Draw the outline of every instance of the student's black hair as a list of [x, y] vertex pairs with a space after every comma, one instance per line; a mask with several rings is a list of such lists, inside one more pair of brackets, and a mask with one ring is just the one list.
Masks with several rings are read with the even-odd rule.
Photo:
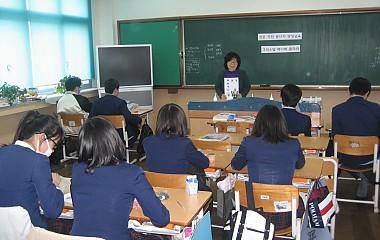
[[295, 107], [298, 103], [300, 100], [302, 96], [302, 89], [297, 86], [293, 84], [286, 84], [281, 90], [281, 96], [283, 105], [286, 106]]
[[161, 133], [165, 133], [168, 137], [171, 135], [180, 136], [182, 137], [187, 135], [187, 121], [186, 116], [182, 108], [178, 105], [173, 103], [171, 103], [164, 105], [158, 112], [156, 128], [155, 134], [158, 135]]
[[85, 172], [93, 174], [96, 167], [118, 165], [125, 155], [126, 148], [115, 128], [113, 126], [109, 121], [103, 118], [99, 117], [94, 117], [89, 120], [88, 118], [81, 128], [79, 132], [78, 143], [78, 162], [83, 162], [87, 164]]
[[371, 84], [369, 80], [365, 78], [359, 77], [355, 78], [351, 81], [349, 88], [350, 95], [354, 95], [352, 94], [364, 96], [366, 93], [370, 94], [371, 90]]
[[114, 79], [111, 78], [111, 79], [106, 80], [104, 86], [105, 84], [105, 92], [111, 94], [113, 93], [114, 89], [119, 89], [119, 85], [120, 86], [118, 81]]
[[66, 80], [65, 85], [66, 91], [73, 91], [76, 87], [80, 87], [82, 83], [80, 78], [78, 77], [72, 76], [72, 77]]
[[43, 115], [36, 111], [28, 111], [25, 116], [21, 119], [19, 123], [14, 137], [13, 142], [14, 144], [18, 140], [24, 141], [30, 138], [35, 134], [44, 133], [48, 139], [58, 137], [59, 141], [63, 138], [64, 134], [63, 130], [58, 121], [55, 117], [48, 115]]
[[240, 56], [237, 53], [233, 52], [229, 52], [229, 54], [228, 52], [224, 58], [224, 67], [227, 71], [228, 70], [227, 63], [228, 62], [234, 58], [236, 59], [238, 64], [237, 63], [237, 68], [235, 69], [239, 69], [241, 62]]
[[289, 139], [287, 128], [286, 121], [281, 111], [277, 106], [271, 105], [264, 105], [259, 111], [256, 118], [254, 126], [252, 135], [255, 137], [259, 137], [263, 136], [264, 140], [269, 143], [275, 143], [282, 142]]

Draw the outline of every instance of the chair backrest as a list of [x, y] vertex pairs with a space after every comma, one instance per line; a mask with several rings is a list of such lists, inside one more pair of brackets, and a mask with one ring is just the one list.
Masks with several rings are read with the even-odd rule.
[[215, 128], [216, 132], [221, 133], [233, 133], [231, 132], [238, 133], [244, 133], [249, 134], [250, 132], [251, 127], [252, 127], [250, 123], [246, 122], [235, 122], [221, 121], [215, 123]]
[[83, 114], [59, 114], [59, 118], [62, 126], [73, 127], [78, 127], [82, 126], [86, 118], [87, 117]]
[[205, 140], [193, 139], [192, 141], [195, 147], [202, 150], [207, 150], [224, 151], [231, 151], [231, 143], [227, 141], [209, 141]]
[[158, 173], [147, 171], [145, 171], [145, 175], [150, 184], [154, 187], [174, 188], [177, 189], [186, 189], [186, 177], [190, 175], [184, 174], [168, 174]]
[[74, 236], [66, 235], [53, 232], [37, 227], [32, 227], [32, 228], [28, 236], [28, 240], [102, 240], [103, 238], [94, 237]]
[[[278, 185], [266, 184], [252, 183], [255, 207], [258, 208], [262, 207], [264, 212], [278, 212], [278, 208], [279, 206], [275, 203], [284, 202], [288, 202], [288, 206], [291, 207], [292, 199], [296, 197], [296, 207], [298, 207], [299, 194], [296, 186], [290, 185]], [[248, 205], [247, 203], [245, 183], [244, 181], [236, 181], [235, 186], [235, 191], [239, 191], [240, 199], [240, 205], [247, 207]]]
[[373, 154], [377, 155], [377, 152], [379, 141], [378, 137], [374, 136], [356, 136], [340, 135], [338, 134], [334, 136], [334, 156], [337, 157], [337, 152], [349, 155], [358, 156], [373, 155]]
[[123, 115], [100, 115], [98, 116], [106, 119], [111, 122], [113, 126], [117, 129], [122, 129], [123, 135], [123, 139], [126, 143], [126, 147], [128, 143], [128, 138], [126, 130], [126, 123], [125, 119]]
[[100, 115], [98, 116], [106, 119], [111, 122], [116, 129], [120, 129], [121, 128], [125, 129], [126, 127], [126, 123], [125, 119], [123, 115]]
[[24, 240], [26, 239], [32, 227], [32, 225], [29, 214], [25, 209], [20, 206], [13, 207], [0, 207], [0, 239]]

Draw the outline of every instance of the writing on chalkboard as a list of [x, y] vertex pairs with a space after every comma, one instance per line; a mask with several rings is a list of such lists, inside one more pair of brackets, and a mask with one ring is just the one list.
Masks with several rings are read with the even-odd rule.
[[223, 55], [222, 44], [220, 43], [207, 43], [203, 46], [186, 46], [185, 49], [185, 72], [188, 73], [199, 73], [200, 69], [199, 68], [203, 60], [204, 61], [213, 61], [219, 59], [223, 59]]
[[376, 55], [372, 58], [374, 59], [370, 62], [370, 67], [372, 68], [376, 68], [376, 66], [380, 66], [380, 46], [376, 46], [378, 47], [375, 47], [374, 55]]

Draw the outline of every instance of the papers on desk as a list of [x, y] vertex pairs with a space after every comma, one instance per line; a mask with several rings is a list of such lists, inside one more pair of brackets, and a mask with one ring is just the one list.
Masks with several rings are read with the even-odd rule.
[[219, 134], [215, 133], [217, 134], [207, 134], [201, 137], [200, 140], [213, 141], [223, 141], [229, 138], [229, 135], [227, 134]]
[[233, 113], [219, 113], [213, 117], [213, 121], [228, 121], [228, 120], [229, 115], [234, 115], [234, 121], [239, 122], [251, 122], [253, 123], [255, 119], [254, 116], [237, 116]]
[[178, 226], [176, 226], [172, 229], [160, 228], [156, 227], [150, 222], [143, 222], [141, 225], [138, 221], [134, 220], [129, 220], [128, 227], [129, 228], [131, 228], [138, 232], [149, 233], [158, 234], [171, 235], [173, 235], [171, 236], [180, 234], [181, 230], [182, 229]]

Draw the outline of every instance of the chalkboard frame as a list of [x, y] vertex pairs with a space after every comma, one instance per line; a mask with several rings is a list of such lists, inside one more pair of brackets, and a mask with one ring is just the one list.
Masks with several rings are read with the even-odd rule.
[[[320, 15], [333, 14], [356, 13], [361, 13], [380, 12], [380, 7], [371, 7], [367, 8], [358, 8], [336, 9], [314, 10], [289, 11], [271, 12], [243, 13], [206, 15], [186, 16], [171, 17], [165, 18], [154, 18], [144, 19], [126, 20], [118, 21], [118, 26], [119, 28], [119, 23], [126, 22], [164, 21], [169, 21], [176, 20], [180, 21], [179, 27], [181, 27], [180, 32], [180, 50], [179, 55], [183, 54], [185, 47], [183, 43], [183, 21], [189, 19], [201, 19], [224, 18], [237, 18], [246, 17], [269, 16], [277, 16], [300, 15]], [[184, 63], [183, 58], [180, 57], [181, 65], [180, 63], [181, 78], [179, 86], [158, 86], [154, 85], [154, 88], [164, 88], [168, 89], [169, 93], [174, 93], [178, 92], [178, 89], [213, 89], [213, 85], [185, 85], [184, 72]], [[303, 89], [308, 90], [347, 91], [348, 85], [300, 85]], [[270, 90], [281, 89], [282, 85], [261, 86], [252, 84], [251, 89], [258, 90]], [[380, 91], [380, 85], [372, 85], [372, 91]], [[120, 42], [120, 30], [118, 29], [118, 36]]]

